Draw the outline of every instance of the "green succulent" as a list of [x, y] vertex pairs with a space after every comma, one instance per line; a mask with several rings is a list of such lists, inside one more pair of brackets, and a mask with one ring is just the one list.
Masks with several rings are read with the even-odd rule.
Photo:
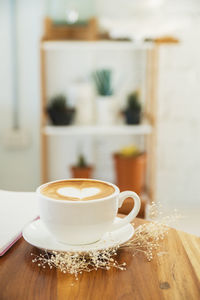
[[78, 160], [77, 167], [83, 168], [87, 167], [87, 163], [83, 155], [79, 155]]
[[139, 100], [139, 93], [136, 91], [128, 95], [128, 105], [127, 109], [130, 110], [137, 112], [140, 112], [141, 110], [141, 104]]
[[65, 110], [67, 107], [67, 100], [65, 96], [61, 94], [54, 96], [51, 100], [49, 107], [54, 110]]
[[102, 96], [110, 96], [113, 94], [112, 81], [112, 71], [108, 69], [101, 69], [103, 70], [98, 70], [93, 73], [93, 76], [95, 83], [98, 94]]

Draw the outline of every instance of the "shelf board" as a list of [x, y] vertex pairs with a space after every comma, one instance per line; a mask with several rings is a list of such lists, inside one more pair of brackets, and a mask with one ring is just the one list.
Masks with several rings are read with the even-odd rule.
[[126, 125], [102, 126], [98, 125], [88, 126], [81, 125], [83, 126], [76, 125], [62, 126], [46, 126], [42, 129], [42, 133], [49, 136], [61, 136], [82, 135], [104, 135], [102, 136], [114, 135], [118, 136], [119, 135], [147, 135], [151, 133], [152, 131], [152, 127], [151, 125], [147, 123], [142, 123], [144, 124], [136, 125]]
[[118, 41], [110, 41], [104, 40], [98, 41], [99, 40], [95, 41], [43, 41], [41, 44], [41, 48], [46, 51], [69, 50], [108, 50], [113, 51], [135, 50], [139, 50], [152, 49], [154, 44], [153, 42], [144, 42]]

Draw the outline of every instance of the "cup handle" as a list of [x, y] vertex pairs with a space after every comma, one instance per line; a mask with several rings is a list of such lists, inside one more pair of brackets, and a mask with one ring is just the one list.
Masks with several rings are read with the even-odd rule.
[[130, 223], [137, 215], [140, 209], [141, 205], [141, 201], [139, 197], [135, 192], [129, 191], [125, 191], [120, 193], [118, 203], [118, 208], [120, 208], [126, 198], [131, 197], [134, 201], [134, 206], [130, 213], [124, 218], [119, 220], [115, 220], [111, 226], [110, 232], [118, 229]]

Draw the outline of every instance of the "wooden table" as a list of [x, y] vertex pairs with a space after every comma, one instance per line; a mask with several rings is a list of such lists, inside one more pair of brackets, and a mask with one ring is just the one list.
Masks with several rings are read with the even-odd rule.
[[[102, 270], [94, 271], [80, 275], [78, 281], [71, 275], [62, 274], [61, 272], [56, 270], [42, 269], [32, 262], [31, 252], [38, 253], [39, 250], [29, 245], [22, 239], [6, 254], [0, 260], [0, 300], [13, 300], [17, 299], [22, 300], [58, 300], [99, 300], [113, 300], [117, 299], [132, 300], [160, 300], [164, 299], [171, 300], [196, 300], [200, 299], [200, 239], [191, 235], [171, 229], [168, 235], [163, 242], [162, 247], [162, 251], [167, 251], [167, 255], [157, 256], [149, 263], [141, 254], [133, 258], [129, 249], [119, 251], [119, 261], [123, 262], [127, 262], [127, 270], [123, 271], [112, 269], [108, 271]], [[136, 220], [137, 225], [145, 221]]]

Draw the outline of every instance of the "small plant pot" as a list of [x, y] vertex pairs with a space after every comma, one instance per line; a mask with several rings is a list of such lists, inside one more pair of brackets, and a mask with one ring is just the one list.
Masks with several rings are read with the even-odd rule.
[[74, 109], [62, 110], [57, 110], [49, 108], [48, 107], [47, 111], [50, 119], [53, 125], [61, 126], [64, 125], [68, 125], [72, 123], [74, 116], [75, 111]]
[[91, 167], [81, 167], [83, 168], [79, 167], [73, 166], [71, 168], [71, 173], [73, 178], [92, 178], [92, 175], [93, 167], [89, 166]]
[[139, 124], [140, 122], [141, 117], [141, 113], [136, 111], [135, 111], [128, 110], [124, 111], [125, 118], [126, 120], [126, 124], [132, 125], [135, 124]]
[[113, 155], [115, 167], [117, 185], [121, 191], [127, 190], [131, 190], [137, 193], [137, 194], [141, 194], [144, 188], [145, 181], [146, 163], [146, 155], [147, 154], [143, 153], [135, 157], [125, 157], [119, 154], [115, 154]]
[[117, 102], [114, 96], [99, 96], [96, 100], [96, 109], [97, 107], [96, 116], [97, 124], [100, 125], [112, 125], [116, 124], [117, 106]]

